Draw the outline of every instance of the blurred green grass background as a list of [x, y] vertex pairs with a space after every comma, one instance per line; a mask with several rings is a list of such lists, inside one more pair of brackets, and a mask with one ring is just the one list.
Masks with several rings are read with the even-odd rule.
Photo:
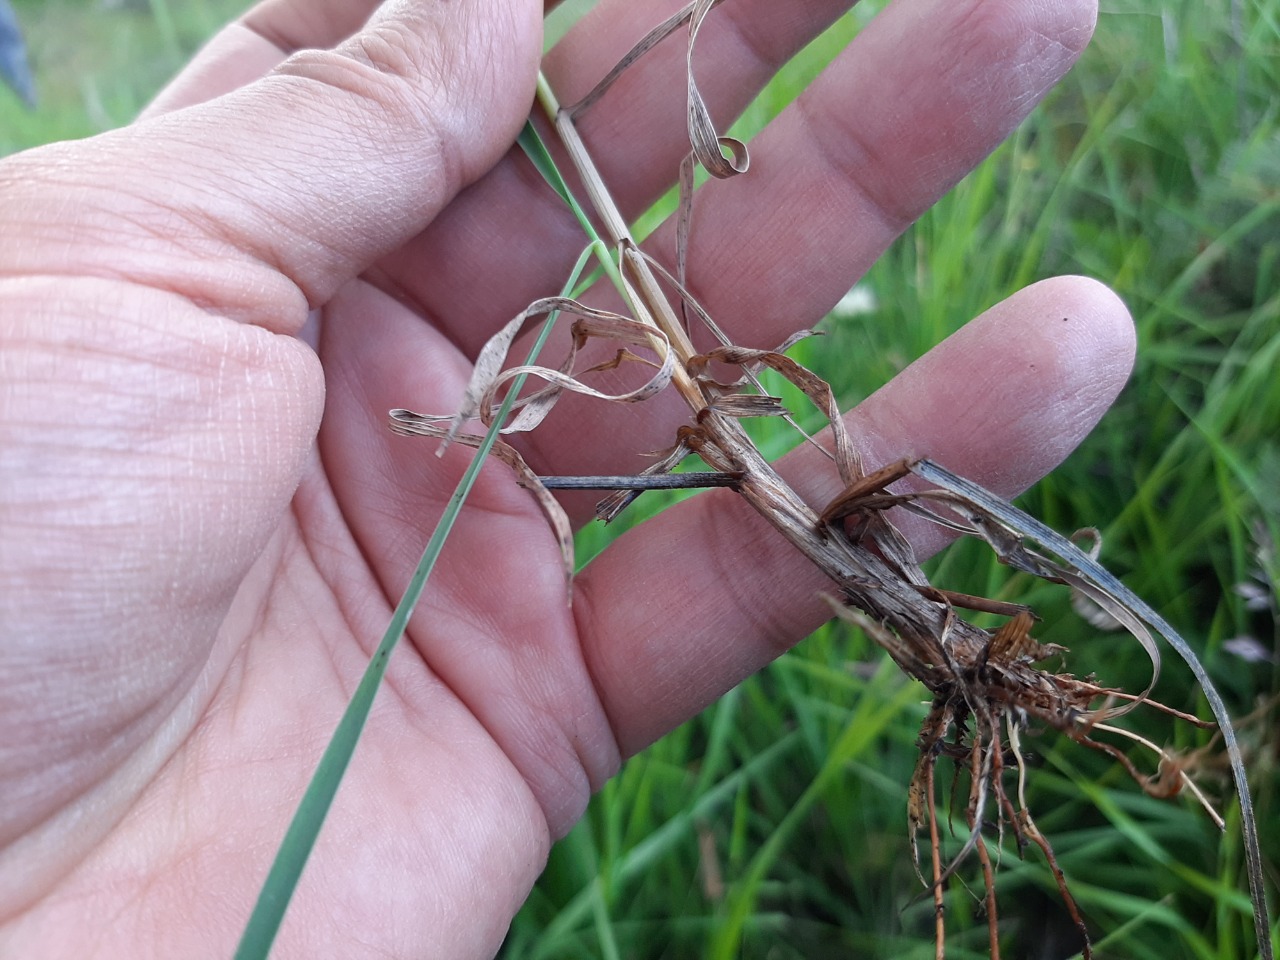
[[[1105, 1], [1094, 42], [1076, 69], [1009, 141], [899, 241], [861, 283], [859, 304], [828, 317], [826, 342], [797, 348], [850, 406], [969, 318], [1029, 282], [1060, 273], [1084, 273], [1112, 284], [1133, 311], [1141, 345], [1134, 378], [1102, 425], [1064, 466], [1020, 500], [1024, 508], [1062, 530], [1099, 525], [1106, 535], [1104, 561], [1186, 633], [1241, 718], [1275, 696], [1280, 506], [1280, 0]], [[923, 693], [861, 636], [830, 626], [627, 765], [560, 846], [507, 940], [509, 958], [933, 957], [930, 910], [909, 867], [905, 787], [915, 762]], [[1147, 799], [1111, 762], [1047, 734], [1029, 741], [1036, 763], [1028, 804], [1053, 844], [1105, 957], [1236, 960], [1254, 955], [1235, 832], [1221, 836], [1190, 802]], [[126, 124], [215, 28], [244, 8], [243, 0], [13, 0], [26, 31], [41, 101], [34, 113], [0, 89], [0, 154]], [[1071, 670], [1136, 690], [1145, 685], [1150, 665], [1137, 645], [1094, 631], [1074, 614], [1062, 592], [1008, 575], [975, 544], [959, 544], [933, 563], [934, 582], [957, 590], [1032, 601], [1045, 619], [1040, 638], [1072, 647]], [[1037, 852], [1020, 861], [1009, 843], [998, 875], [1007, 958], [1061, 960], [1075, 949], [1050, 877]], [[775, 115], [875, 12], [869, 2], [846, 17], [791, 64], [737, 125], [747, 135]], [[1273, 890], [1279, 854], [1275, 711], [1263, 711], [1244, 728]], [[949, 957], [987, 956], [976, 869], [949, 890]], [[1156, 695], [1178, 709], [1202, 707], [1186, 672], [1169, 658]], [[1190, 748], [1206, 736], [1145, 714], [1131, 724], [1161, 744]], [[617, 530], [590, 529], [579, 540], [583, 557], [601, 548]], [[794, 441], [783, 431], [761, 429], [760, 442], [779, 454]], [[1230, 795], [1227, 784], [1207, 770], [1204, 783], [1217, 798]], [[654, 501], [615, 526], [634, 524], [664, 501]]]

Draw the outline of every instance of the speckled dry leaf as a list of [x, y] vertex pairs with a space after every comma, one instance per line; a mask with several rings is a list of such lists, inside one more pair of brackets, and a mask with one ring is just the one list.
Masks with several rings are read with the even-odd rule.
[[777, 351], [725, 346], [688, 359], [685, 367], [695, 376], [701, 374], [711, 362], [716, 362], [745, 367], [760, 365], [770, 368], [800, 389], [829, 420], [835, 449], [835, 457], [837, 468], [844, 483], [852, 484], [863, 475], [859, 457], [845, 427], [841, 413], [828, 383], [792, 359]]
[[749, 155], [746, 145], [739, 140], [719, 135], [695, 80], [693, 65], [694, 49], [698, 34], [707, 15], [724, 0], [696, 0], [655, 27], [631, 48], [628, 52], [589, 93], [563, 110], [570, 119], [578, 117], [597, 102], [627, 69], [682, 25], [689, 24], [686, 58], [687, 82], [687, 121], [689, 137], [696, 158], [712, 176], [722, 179], [745, 173], [749, 165]]
[[754, 394], [731, 394], [713, 400], [709, 405], [711, 409], [732, 417], [745, 418], [785, 416], [787, 412], [780, 398], [771, 396]]
[[[638, 60], [681, 26], [688, 23], [696, 5], [693, 1], [652, 29], [639, 41], [624, 56], [589, 93], [575, 103], [565, 108], [570, 117], [576, 117], [596, 103], [626, 70]], [[714, 0], [713, 7], [724, 0]]]
[[675, 368], [675, 358], [664, 337], [660, 337], [664, 349], [661, 363], [648, 363], [655, 371], [644, 383], [634, 389], [610, 394], [587, 385], [579, 378], [585, 374], [615, 367], [624, 359], [641, 359], [628, 351], [621, 351], [611, 360], [579, 372], [572, 371], [573, 361], [587, 341], [592, 338], [619, 341], [638, 346], [651, 346], [655, 333], [646, 325], [619, 315], [597, 311], [576, 321], [573, 327], [573, 346], [561, 369], [555, 370], [539, 366], [521, 366], [504, 370], [490, 385], [480, 404], [481, 419], [487, 424], [499, 405], [499, 392], [504, 385], [522, 375], [538, 376], [551, 386], [522, 403], [503, 433], [527, 432], [539, 425], [565, 390], [608, 402], [635, 403], [649, 399], [667, 386]]
[[749, 154], [746, 144], [734, 138], [719, 135], [706, 104], [698, 88], [694, 72], [694, 51], [698, 35], [707, 15], [724, 0], [696, 0], [654, 28], [640, 40], [590, 92], [564, 111], [571, 118], [576, 117], [596, 103], [628, 68], [686, 22], [689, 26], [686, 56], [687, 88], [687, 122], [689, 138], [694, 156], [713, 177], [724, 179], [746, 172], [749, 166]]
[[[729, 346], [733, 343], [708, 312], [688, 290], [682, 279], [672, 275], [659, 261], [641, 250], [640, 255], [659, 277], [669, 284], [678, 296], [683, 316], [687, 318], [686, 310], [691, 310], [707, 330], [724, 346]], [[725, 384], [699, 379], [707, 396], [716, 397], [742, 388], [749, 384], [760, 394], [768, 394], [757, 375], [762, 364], [748, 364], [743, 367], [743, 374], [735, 383]], [[832, 454], [805, 431], [788, 411], [781, 414], [787, 423], [810, 445], [829, 459], [834, 459]], [[784, 353], [796, 344], [809, 337], [820, 335], [815, 330], [799, 329], [784, 340], [773, 352]], [[682, 164], [682, 176], [686, 165]]]
[[746, 172], [749, 167], [749, 155], [746, 144], [734, 138], [719, 135], [696, 82], [694, 68], [694, 52], [697, 36], [707, 16], [721, 0], [697, 0], [690, 15], [689, 35], [686, 62], [688, 89], [687, 113], [688, 133], [694, 155], [710, 175], [718, 179], [727, 179]]

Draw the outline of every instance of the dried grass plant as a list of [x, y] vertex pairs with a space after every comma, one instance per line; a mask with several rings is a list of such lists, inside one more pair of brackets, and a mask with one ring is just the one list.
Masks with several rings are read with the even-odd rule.
[[[529, 156], [577, 214], [602, 273], [613, 284], [622, 309], [604, 309], [583, 303], [576, 270], [560, 296], [537, 300], [516, 316], [484, 347], [459, 410], [438, 416], [393, 409], [389, 426], [398, 433], [469, 445], [501, 458], [539, 501], [560, 544], [569, 591], [574, 567], [570, 523], [550, 490], [559, 487], [593, 487], [609, 491], [596, 513], [611, 520], [646, 488], [688, 484], [730, 486], [829, 579], [832, 614], [855, 623], [928, 690], [933, 702], [920, 734], [920, 758], [905, 792], [911, 834], [925, 835], [929, 853], [919, 878], [935, 905], [936, 956], [945, 956], [946, 881], [974, 857], [984, 890], [991, 957], [999, 957], [998, 862], [990, 837], [1011, 834], [1019, 854], [1030, 844], [1045, 857], [1090, 958], [1089, 933], [1051, 846], [1027, 807], [1021, 734], [1029, 727], [1047, 727], [1109, 756], [1152, 796], [1192, 795], [1221, 828], [1225, 824], [1190, 776], [1192, 762], [1126, 730], [1116, 722], [1135, 709], [1160, 710], [1181, 722], [1218, 728], [1238, 796], [1260, 957], [1272, 958], [1258, 839], [1244, 763], [1225, 707], [1194, 652], [1166, 621], [1098, 564], [1096, 532], [1064, 538], [984, 489], [927, 460], [872, 465], [862, 462], [827, 383], [785, 355], [806, 330], [773, 347], [733, 343], [731, 318], [712, 318], [691, 293], [687, 267], [696, 167], [717, 179], [748, 173], [748, 147], [717, 132], [694, 78], [698, 31], [721, 0], [696, 0], [647, 34], [580, 102], [563, 107], [544, 79], [539, 84], [540, 126], [552, 148], [529, 126], [522, 141]], [[667, 268], [651, 259], [634, 239], [575, 124], [586, 110], [599, 109], [611, 85], [652, 48], [682, 37], [687, 49], [689, 155], [681, 165], [676, 262]], [[1153, 666], [1151, 683], [1142, 691], [1115, 690], [1065, 671], [1066, 650], [1035, 640], [1036, 613], [1027, 606], [956, 593], [931, 584], [893, 518], [906, 512], [986, 543], [1011, 568], [1068, 588], [1099, 617], [1123, 626], [1146, 649]], [[688, 419], [641, 477], [542, 478], [498, 435], [533, 431], [567, 392], [613, 403], [641, 403], [670, 389], [688, 406]], [[765, 394], [756, 375], [767, 367], [799, 389], [829, 420], [831, 441], [824, 449], [845, 490], [828, 504], [808, 504], [771, 466], [742, 427], [744, 417], [790, 417], [781, 400]], [[1158, 636], [1188, 665], [1205, 694], [1212, 722], [1164, 707], [1150, 697], [1162, 664]], [[548, 316], [539, 348], [556, 316], [572, 318], [566, 357], [554, 368], [534, 360], [507, 368], [507, 354], [533, 319]], [[953, 759], [966, 787], [951, 797], [969, 833], [959, 854], [947, 862], [942, 857], [940, 806], [947, 804], [936, 769], [940, 758]], [[425, 578], [422, 567], [374, 663], [383, 665]], [[615, 390], [598, 377], [621, 366], [647, 370], [640, 384]], [[693, 454], [711, 469], [692, 478], [671, 472]], [[965, 609], [995, 614], [1004, 625], [986, 630], [961, 614]], [[718, 345], [699, 351], [690, 330], [708, 330]], [[551, 156], [568, 158], [575, 176], [563, 178]], [[1140, 763], [1128, 755], [1134, 743], [1151, 755]], [[1093, 540], [1088, 552], [1073, 543], [1082, 535]], [[527, 377], [542, 384], [519, 396]]]

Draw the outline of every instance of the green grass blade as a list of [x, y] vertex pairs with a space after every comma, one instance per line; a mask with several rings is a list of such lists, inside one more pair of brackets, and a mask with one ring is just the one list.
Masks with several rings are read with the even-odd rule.
[[[590, 240], [600, 266], [618, 291], [624, 302], [630, 303], [630, 295], [612, 255], [583, 207], [573, 195], [557, 168], [544, 142], [531, 122], [526, 122], [518, 141], [535, 166], [570, 207], [583, 231]], [[540, 72], [537, 81], [538, 99], [550, 120], [554, 121], [558, 114], [559, 104], [544, 74]]]
[[568, 187], [543, 141], [531, 121], [527, 121], [517, 139], [517, 142], [531, 162], [547, 182], [565, 201], [571, 208], [576, 206]]
[[[266, 960], [292, 896], [356, 746], [393, 651], [401, 636], [469, 493], [526, 378], [522, 376], [514, 381], [483, 441], [458, 484], [393, 615], [389, 625], [331, 739], [285, 835], [235, 954], [236, 960]], [[550, 313], [525, 363], [533, 364], [545, 343], [559, 313]], [[588, 249], [580, 256], [564, 288], [566, 294], [573, 289], [592, 251]]]
[[[517, 142], [531, 162], [551, 187], [567, 204], [591, 243], [600, 266], [570, 295], [576, 299], [603, 274], [607, 274], [625, 300], [627, 295], [617, 271], [617, 266], [587, 213], [572, 193], [557, 167], [541, 136], [531, 121], [526, 121]], [[552, 96], [544, 78], [540, 73], [539, 78], [540, 89], [547, 90], [547, 96]]]

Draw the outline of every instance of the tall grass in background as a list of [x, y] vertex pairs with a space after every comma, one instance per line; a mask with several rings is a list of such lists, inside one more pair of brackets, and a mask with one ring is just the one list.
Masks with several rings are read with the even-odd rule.
[[[1119, 1], [1105, 4], [1094, 42], [1077, 69], [1005, 146], [903, 237], [863, 281], [855, 298], [825, 322], [826, 343], [798, 349], [851, 405], [975, 314], [1028, 282], [1069, 271], [1111, 283], [1134, 312], [1141, 344], [1135, 377], [1099, 429], [1064, 466], [1022, 499], [1024, 508], [1062, 530], [1096, 524], [1106, 536], [1103, 560], [1185, 632], [1241, 717], [1276, 693], [1277, 539], [1280, 535], [1280, 291], [1280, 0]], [[560, 846], [508, 938], [507, 958], [794, 957], [931, 958], [930, 911], [909, 866], [905, 802], [925, 695], [861, 636], [830, 626], [625, 766]], [[1247, 956], [1250, 930], [1234, 832], [1223, 836], [1189, 803], [1149, 799], [1103, 759], [1055, 736], [1030, 740], [1037, 764], [1028, 803], [1052, 843], [1107, 957], [1235, 960]], [[13, 0], [27, 31], [43, 104], [33, 115], [0, 90], [0, 153], [125, 123], [216, 25], [245, 6], [240, 0], [156, 0], [112, 10], [97, 2]], [[1040, 638], [1071, 647], [1073, 670], [1140, 690], [1150, 667], [1136, 645], [1087, 627], [1057, 590], [1011, 577], [978, 546], [960, 544], [935, 561], [935, 582], [957, 590], [1030, 600], [1046, 618]], [[1012, 958], [1068, 957], [1071, 932], [1039, 856], [1006, 850], [998, 880]], [[783, 73], [738, 126], [749, 133], [782, 108], [871, 15], [868, 5], [844, 18]], [[1246, 727], [1264, 849], [1273, 866], [1280, 859], [1274, 714]], [[950, 957], [986, 956], [979, 900], [957, 887], [951, 891]], [[1156, 693], [1166, 704], [1194, 711], [1201, 703], [1186, 674], [1170, 661]], [[1158, 742], [1192, 748], [1206, 738], [1150, 716], [1135, 722]], [[601, 548], [613, 532], [592, 528], [579, 538], [583, 558]], [[646, 493], [629, 525], [664, 501]], [[779, 454], [792, 440], [779, 431], [762, 436]], [[1209, 770], [1206, 785], [1229, 793]]]

